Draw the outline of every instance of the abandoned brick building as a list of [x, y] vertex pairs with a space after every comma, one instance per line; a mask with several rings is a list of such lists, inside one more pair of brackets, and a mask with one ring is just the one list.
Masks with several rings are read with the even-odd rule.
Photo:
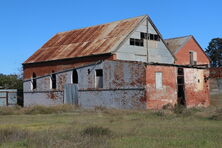
[[[148, 15], [138, 17], [127, 19], [105, 24], [59, 33], [54, 36], [29, 58], [23, 63], [24, 73], [24, 106], [39, 104], [40, 105], [50, 105], [66, 103], [77, 104], [83, 107], [89, 107], [102, 106], [110, 108], [133, 109], [158, 109], [167, 104], [182, 104], [188, 107], [201, 106], [209, 106], [209, 83], [206, 78], [209, 74], [208, 69], [202, 66], [204, 63], [195, 62], [189, 63], [178, 63], [176, 55], [170, 47], [163, 39], [160, 33]], [[205, 55], [201, 53], [197, 52], [198, 60]], [[187, 47], [193, 51], [197, 50], [192, 46]]]

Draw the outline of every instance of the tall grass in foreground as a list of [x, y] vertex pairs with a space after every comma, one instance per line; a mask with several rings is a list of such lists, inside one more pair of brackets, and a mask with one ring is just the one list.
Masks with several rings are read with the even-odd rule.
[[31, 131], [24, 130], [16, 128], [12, 128], [0, 129], [0, 147], [16, 147], [35, 148], [48, 148], [46, 147], [55, 148], [81, 148], [102, 147], [109, 147], [107, 140], [108, 139], [107, 134], [112, 132], [109, 129], [100, 127], [90, 127], [85, 129], [84, 129], [80, 132], [73, 130], [72, 128], [60, 130], [35, 132]]
[[35, 106], [25, 107], [23, 108], [19, 106], [5, 107], [0, 107], [0, 115], [11, 115], [28, 114], [32, 115], [39, 114], [45, 114], [60, 113], [76, 111], [78, 108], [77, 106], [65, 104], [64, 105], [48, 106], [41, 106], [37, 105]]

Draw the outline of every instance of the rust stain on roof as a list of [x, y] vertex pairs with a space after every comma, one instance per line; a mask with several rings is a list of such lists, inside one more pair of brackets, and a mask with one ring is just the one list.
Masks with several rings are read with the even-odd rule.
[[122, 20], [114, 22], [85, 28], [58, 33], [54, 36], [47, 42], [29, 58], [23, 64], [30, 63], [41, 62], [55, 60], [70, 58], [81, 57], [90, 55], [95, 54], [93, 55], [112, 52], [138, 24], [145, 16], [138, 17]]
[[190, 35], [188, 36], [180, 37], [168, 39], [165, 39], [165, 41], [167, 45], [173, 54], [174, 54], [180, 50], [187, 42], [192, 36]]

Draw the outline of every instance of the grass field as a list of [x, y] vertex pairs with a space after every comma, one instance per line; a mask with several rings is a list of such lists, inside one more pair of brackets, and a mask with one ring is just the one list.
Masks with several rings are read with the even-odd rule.
[[66, 105], [51, 107], [43, 107], [39, 106], [28, 108], [0, 108], [0, 147], [17, 147], [21, 148], [30, 147], [51, 147], [55, 148], [76, 147], [84, 147], [88, 148], [99, 147], [129, 148], [140, 147], [170, 148], [179, 147], [207, 147], [222, 147], [222, 102], [218, 101], [217, 97], [213, 96], [212, 103], [214, 105], [206, 109], [190, 109], [178, 108], [170, 110], [152, 111], [132, 111], [110, 110], [99, 107], [93, 110], [85, 110], [71, 106]]

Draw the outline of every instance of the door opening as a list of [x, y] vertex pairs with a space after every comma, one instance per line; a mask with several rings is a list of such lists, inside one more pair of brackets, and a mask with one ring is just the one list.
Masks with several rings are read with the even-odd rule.
[[184, 72], [183, 68], [178, 68], [177, 75], [177, 81], [178, 93], [177, 91], [178, 96], [177, 103], [180, 105], [185, 105], [186, 103], [185, 98], [184, 87], [185, 89], [184, 84]]

